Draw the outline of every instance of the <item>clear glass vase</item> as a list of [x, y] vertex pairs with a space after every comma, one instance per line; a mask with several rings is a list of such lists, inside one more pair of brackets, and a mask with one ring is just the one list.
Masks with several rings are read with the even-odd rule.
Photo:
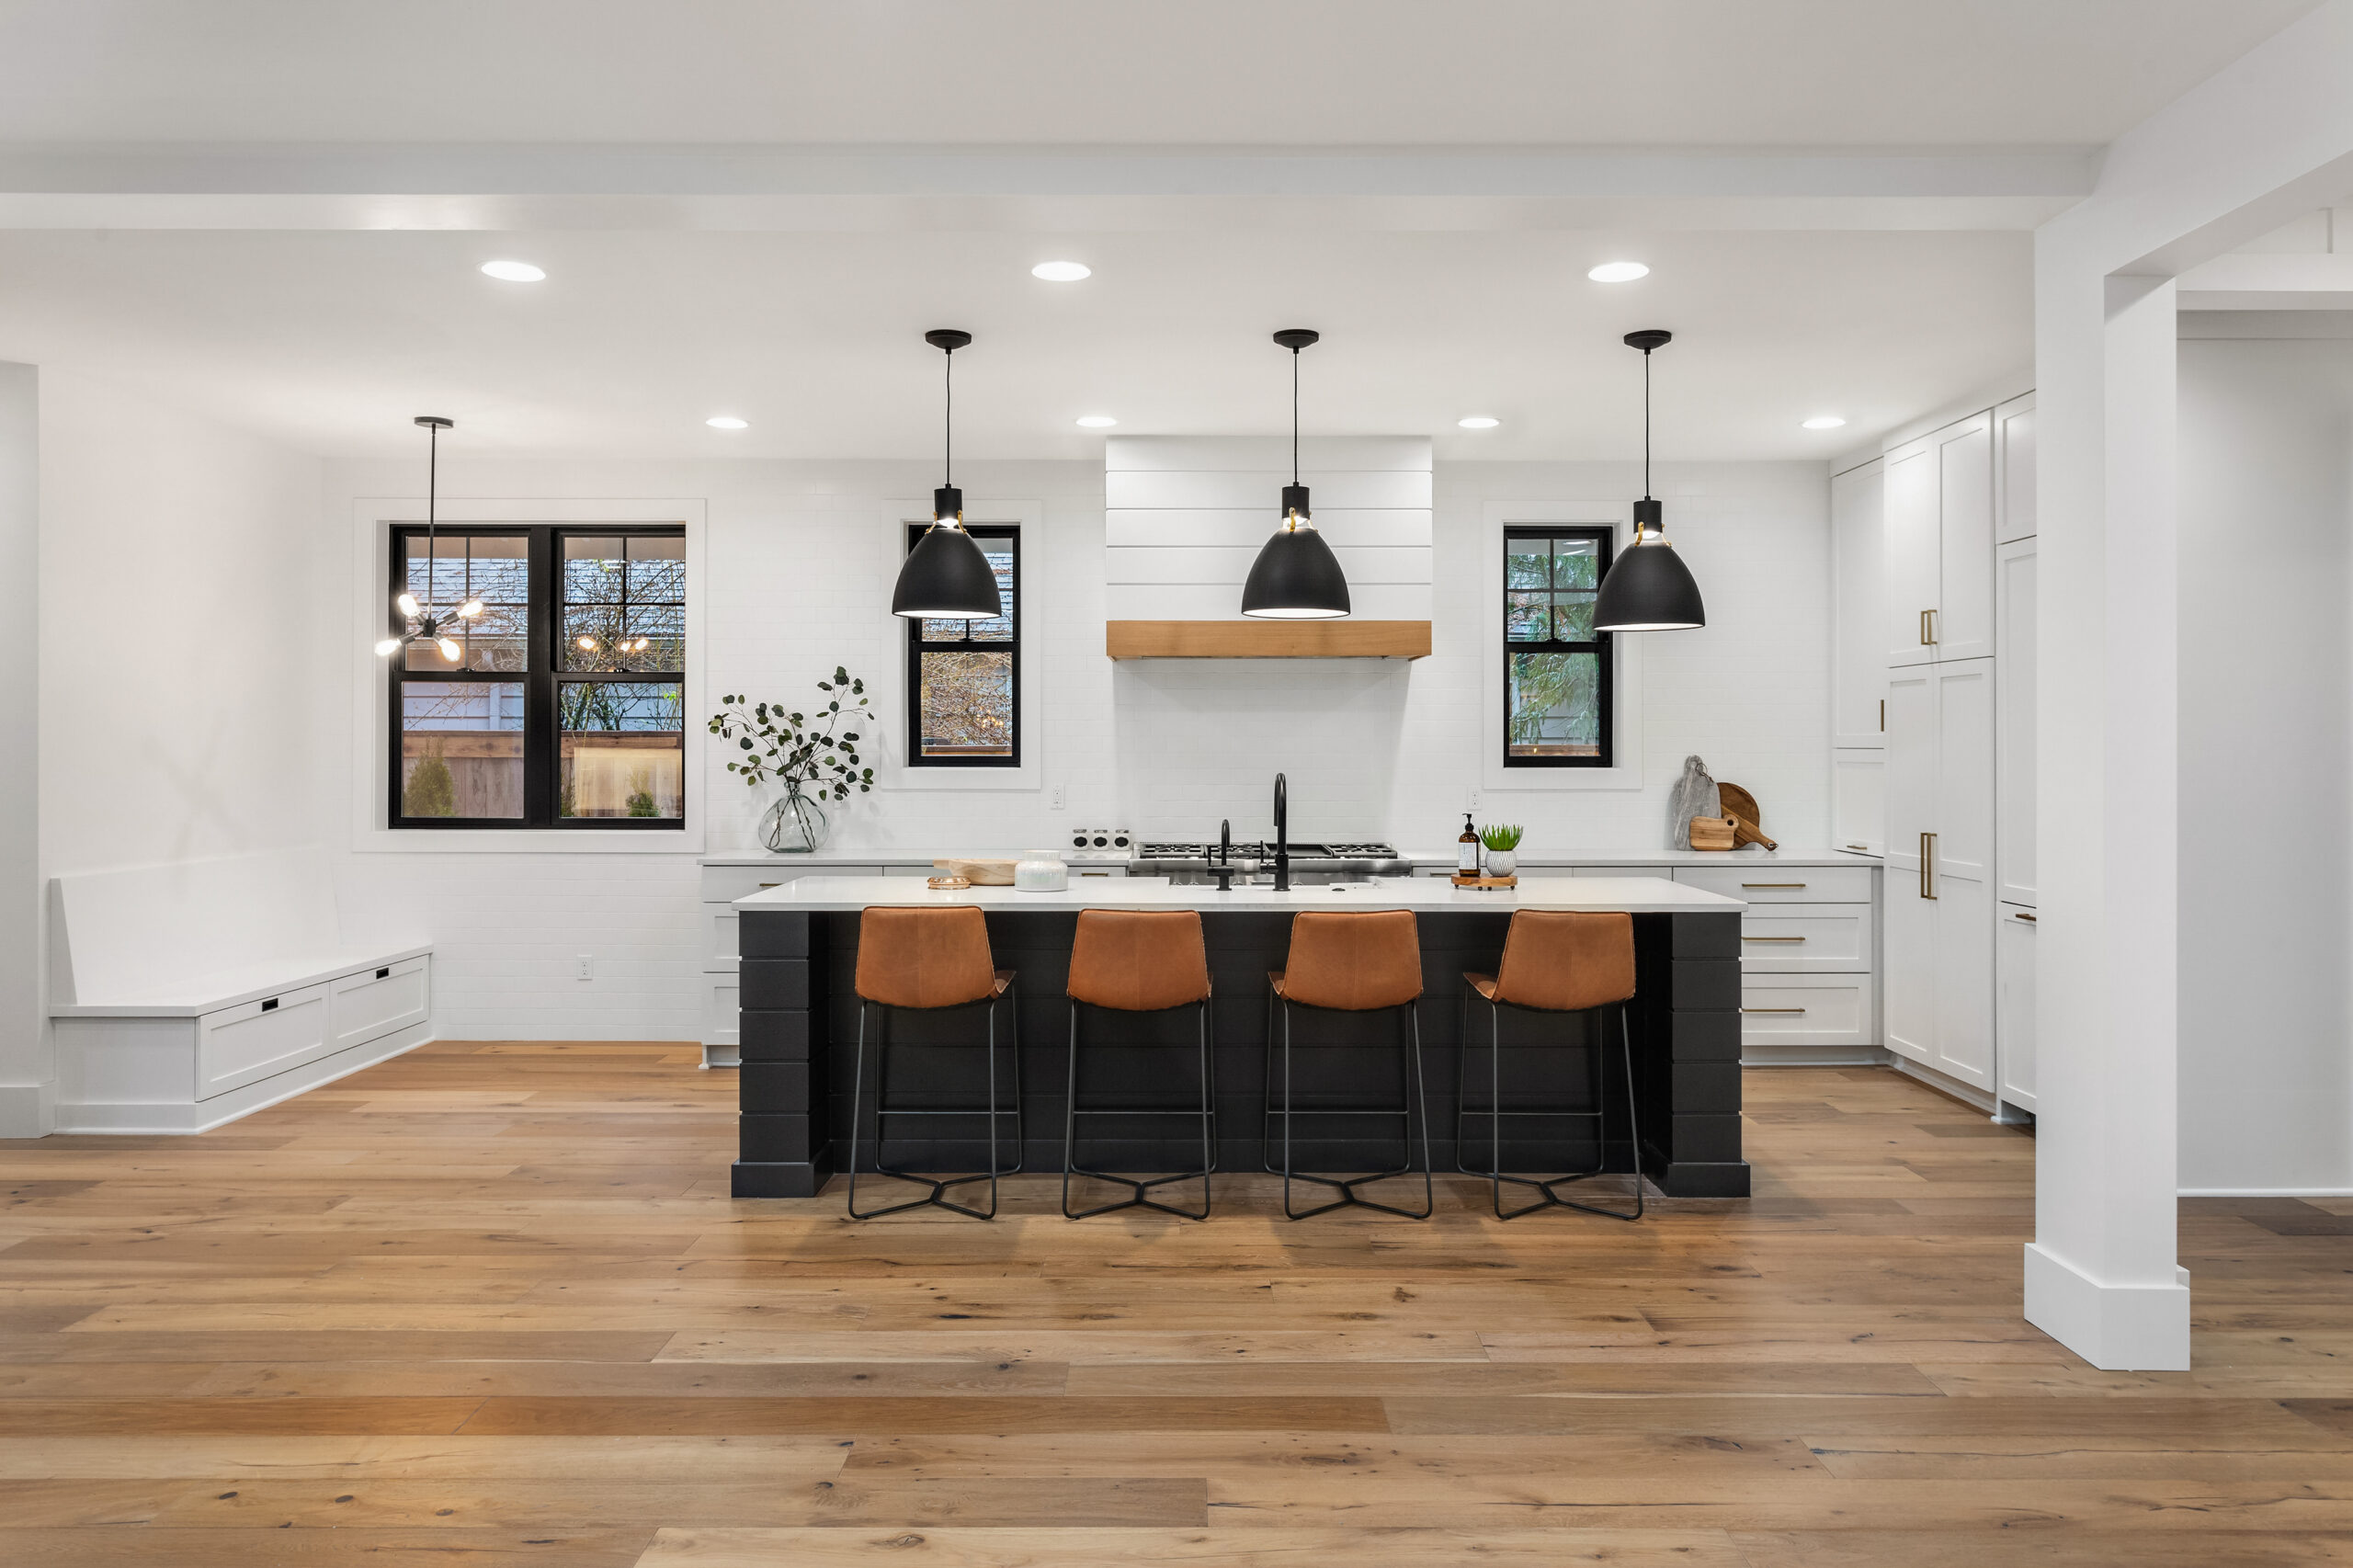
[[793, 788], [769, 807], [760, 822], [760, 836], [767, 849], [775, 853], [808, 853], [822, 847], [829, 830], [828, 817], [817, 801]]

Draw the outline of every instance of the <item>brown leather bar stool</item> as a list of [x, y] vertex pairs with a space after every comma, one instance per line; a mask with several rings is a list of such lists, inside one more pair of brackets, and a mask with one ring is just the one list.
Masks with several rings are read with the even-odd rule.
[[[1266, 1116], [1268, 1150], [1274, 1148], [1272, 1123], [1281, 1120], [1281, 1163], [1267, 1158], [1265, 1168], [1283, 1176], [1284, 1212], [1294, 1221], [1353, 1204], [1413, 1219], [1427, 1219], [1434, 1208], [1427, 1108], [1422, 1076], [1417, 1006], [1423, 987], [1417, 923], [1411, 910], [1302, 913], [1294, 917], [1286, 970], [1269, 974], [1271, 987]], [[1400, 1032], [1403, 1107], [1393, 1111], [1293, 1107], [1290, 1013], [1295, 1006], [1346, 1013], [1403, 1012], [1404, 1027]], [[1296, 1171], [1291, 1153], [1291, 1122], [1300, 1116], [1334, 1116], [1393, 1115], [1403, 1122], [1405, 1160], [1400, 1166], [1349, 1179]], [[1355, 1190], [1361, 1185], [1411, 1173], [1418, 1167], [1425, 1179], [1425, 1205], [1419, 1212], [1366, 1199]], [[1290, 1189], [1294, 1178], [1336, 1188], [1338, 1199], [1303, 1212], [1292, 1210]], [[1281, 1012], [1279, 1102], [1272, 1013], [1279, 1004]], [[1415, 1119], [1419, 1119], [1421, 1156], [1417, 1166], [1413, 1156]]]
[[[1147, 912], [1085, 910], [1077, 917], [1067, 990], [1070, 1004], [1070, 1049], [1065, 1112], [1063, 1210], [1067, 1218], [1078, 1219], [1140, 1206], [1193, 1220], [1206, 1219], [1211, 1208], [1210, 1177], [1215, 1166], [1213, 1092], [1209, 1017], [1211, 988], [1201, 922], [1196, 911]], [[1194, 1113], [1134, 1106], [1079, 1106], [1079, 1016], [1083, 1006], [1128, 1013], [1159, 1012], [1187, 1006], [1198, 1009], [1201, 1163], [1199, 1168], [1147, 1180], [1114, 1176], [1081, 1165], [1076, 1155], [1079, 1117], [1163, 1117]], [[1070, 1187], [1073, 1174], [1129, 1186], [1130, 1199], [1074, 1212], [1071, 1210]], [[1198, 1212], [1162, 1203], [1147, 1196], [1151, 1187], [1198, 1178], [1203, 1182], [1202, 1203]]]
[[[1627, 1007], [1637, 988], [1631, 916], [1626, 914], [1521, 910], [1514, 913], [1496, 975], [1464, 973], [1465, 1022], [1472, 994], [1486, 1002], [1490, 1010], [1489, 1150], [1494, 1169], [1475, 1170], [1462, 1162], [1464, 1119], [1480, 1112], [1469, 1103], [1467, 1085], [1471, 1037], [1466, 1026], [1458, 1063], [1457, 1169], [1489, 1177], [1495, 1217], [1506, 1220], [1556, 1206], [1631, 1221], [1643, 1217], [1644, 1198]], [[1617, 1011], [1627, 1090], [1626, 1113], [1634, 1158], [1634, 1205], [1631, 1212], [1572, 1201], [1557, 1192], [1558, 1186], [1604, 1174], [1604, 1165], [1547, 1180], [1502, 1175], [1501, 1122], [1505, 1117], [1590, 1119], [1595, 1125], [1597, 1159], [1603, 1159], [1602, 1008]], [[1586, 1013], [1592, 1018], [1591, 1110], [1506, 1109], [1502, 1104], [1500, 1014], [1505, 1007], [1546, 1014]], [[1506, 1212], [1500, 1192], [1506, 1181], [1536, 1188], [1541, 1199]]]
[[[996, 1002], [1012, 991], [1016, 971], [995, 968], [983, 911], [969, 907], [868, 907], [861, 915], [855, 988], [860, 1001], [857, 1062], [851, 1120], [848, 1202], [849, 1217], [862, 1220], [931, 1204], [983, 1220], [995, 1218], [999, 1178], [1022, 1169], [1017, 1017], [1012, 1065], [1013, 1105], [1002, 1106], [997, 1094]], [[932, 1011], [983, 1006], [987, 1012], [987, 1100], [984, 1108], [893, 1108], [890, 1103], [890, 1017], [894, 1010]], [[938, 1180], [891, 1168], [881, 1162], [886, 1117], [984, 1117], [988, 1122], [989, 1170], [973, 1175]], [[930, 1187], [927, 1197], [861, 1213], [857, 1209], [858, 1122], [862, 1108], [868, 1009], [879, 1009], [878, 1089], [874, 1115], [875, 1172]], [[984, 1211], [947, 1200], [948, 1189], [983, 1179], [990, 1183], [989, 1207]], [[1001, 1166], [998, 1154], [998, 1121], [1008, 1115], [1014, 1119], [1014, 1163]]]

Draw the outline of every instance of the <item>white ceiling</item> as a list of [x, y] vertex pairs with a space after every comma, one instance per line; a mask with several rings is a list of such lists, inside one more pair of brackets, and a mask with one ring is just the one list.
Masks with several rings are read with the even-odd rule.
[[2309, 10], [2316, 0], [12, 0], [0, 6], [0, 142], [374, 142], [1282, 144], [1997, 146], [2103, 142]]
[[[1678, 337], [1655, 361], [1659, 453], [1665, 458], [1823, 458], [2030, 362], [2029, 236], [2014, 233], [1120, 233], [1036, 238], [1018, 234], [0, 233], [0, 357], [111, 373], [304, 449], [332, 455], [406, 450], [412, 414], [446, 413], [460, 422], [452, 450], [603, 456], [923, 457], [938, 449], [940, 357], [920, 340], [926, 327], [963, 326], [978, 340], [957, 357], [960, 450], [971, 456], [1085, 457], [1101, 450], [1074, 417], [1108, 412], [1131, 434], [1281, 430], [1288, 420], [1288, 368], [1269, 332], [1302, 324], [1326, 334], [1302, 365], [1309, 430], [1435, 434], [1443, 455], [1620, 459], [1639, 452], [1639, 356], [1619, 341], [1631, 328], [1665, 325]], [[478, 274], [480, 261], [518, 255], [549, 269], [543, 284], [500, 284]], [[1631, 255], [1654, 269], [1640, 283], [1597, 286], [1583, 276], [1593, 263]], [[1054, 256], [1085, 260], [1097, 273], [1079, 284], [1043, 284], [1028, 268]], [[1847, 415], [1847, 430], [1809, 433], [1798, 422], [1823, 411]], [[723, 436], [700, 423], [717, 412], [748, 418], [752, 429]], [[1476, 436], [1454, 426], [1471, 413], [1505, 421]]]

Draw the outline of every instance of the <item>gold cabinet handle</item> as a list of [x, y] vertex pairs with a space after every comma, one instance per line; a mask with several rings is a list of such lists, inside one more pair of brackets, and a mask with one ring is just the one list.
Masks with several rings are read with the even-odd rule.
[[1920, 642], [1922, 645], [1933, 645], [1938, 642], [1935, 631], [1934, 618], [1937, 612], [1933, 608], [1920, 611]]
[[1924, 832], [1919, 835], [1920, 884], [1919, 897], [1933, 901], [1939, 896], [1931, 891], [1933, 875], [1934, 846], [1937, 835], [1929, 832]]
[[1886, 700], [1882, 698], [1879, 702], [1879, 729], [1881, 733], [1884, 733], [1886, 728], [1885, 718]]
[[1802, 936], [1749, 936], [1744, 935], [1741, 939], [1745, 942], [1769, 943], [1802, 943], [1808, 939]]
[[1802, 1007], [1744, 1007], [1739, 1010], [1744, 1014], [1769, 1014], [1781, 1015], [1802, 1014], [1807, 1010]]
[[1845, 846], [1847, 850], [1869, 853], [1868, 845], [1851, 843]]
[[1744, 882], [1740, 884], [1744, 890], [1803, 890], [1808, 884], [1802, 882]]
[[2022, 912], [2015, 912], [2015, 917], [2021, 921], [2029, 923], [2037, 923], [2037, 917], [2034, 914]]

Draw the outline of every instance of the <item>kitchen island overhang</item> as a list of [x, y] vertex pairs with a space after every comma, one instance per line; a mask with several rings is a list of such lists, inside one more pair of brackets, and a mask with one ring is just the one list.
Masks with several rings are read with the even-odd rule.
[[[1291, 889], [1180, 887], [1154, 878], [1086, 879], [1052, 893], [992, 886], [938, 892], [911, 878], [807, 876], [741, 899], [739, 1154], [730, 1183], [734, 1197], [814, 1197], [847, 1152], [859, 1009], [853, 988], [859, 912], [870, 906], [973, 906], [985, 912], [996, 963], [1019, 974], [999, 1020], [1017, 1040], [1024, 1155], [1031, 1172], [1060, 1173], [1069, 1006], [1063, 992], [1077, 914], [1086, 908], [1200, 911], [1212, 971], [1219, 1168], [1236, 1175], [1263, 1169], [1263, 1101], [1269, 1020], [1267, 972], [1284, 968], [1291, 917], [1302, 910], [1414, 910], [1419, 923], [1425, 994], [1418, 1009], [1434, 1167], [1457, 1168], [1459, 1066], [1466, 1020], [1474, 1033], [1473, 1118], [1461, 1130], [1462, 1164], [1485, 1165], [1486, 1011], [1464, 1008], [1464, 971], [1494, 972], [1515, 909], [1620, 911], [1633, 916], [1639, 994], [1630, 1005], [1637, 1128], [1625, 1127], [1615, 1050], [1603, 1051], [1602, 1126], [1543, 1120], [1540, 1109], [1584, 1108], [1587, 1019], [1504, 1011], [1504, 1170], [1529, 1173], [1635, 1164], [1666, 1197], [1746, 1197], [1750, 1183], [1740, 1138], [1740, 901], [1655, 877], [1535, 877], [1508, 891], [1459, 890], [1440, 877]], [[1088, 1142], [1088, 1164], [1117, 1170], [1178, 1169], [1186, 1164], [1176, 1103], [1192, 1081], [1166, 1054], [1192, 1043], [1190, 1017], [1089, 1011], [1081, 1021], [1090, 1083], [1149, 1098], [1168, 1088], [1172, 1115], [1165, 1136], [1148, 1120], [1122, 1145]], [[948, 1103], [979, 1104], [982, 1023], [972, 1010], [894, 1019], [902, 1088], [937, 1083]], [[1303, 1102], [1347, 1106], [1351, 1074], [1392, 1060], [1381, 1022], [1300, 1010], [1295, 1032]], [[1361, 1128], [1337, 1117], [1301, 1150], [1320, 1169], [1373, 1168], [1394, 1162], [1394, 1130], [1369, 1113]], [[979, 1114], [969, 1135], [892, 1141], [890, 1163], [906, 1168], [971, 1171], [986, 1163]], [[862, 1166], [871, 1167], [871, 1133], [860, 1142]]]

